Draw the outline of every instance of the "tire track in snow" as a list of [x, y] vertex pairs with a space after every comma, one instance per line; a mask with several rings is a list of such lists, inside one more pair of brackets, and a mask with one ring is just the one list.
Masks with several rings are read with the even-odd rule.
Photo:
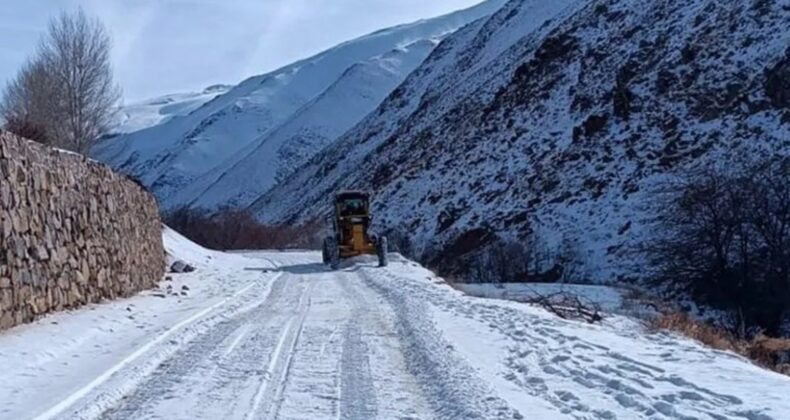
[[465, 362], [453, 351], [453, 347], [442, 335], [430, 317], [425, 296], [401, 287], [392, 275], [385, 271], [380, 275], [371, 270], [364, 270], [361, 275], [368, 286], [379, 293], [394, 309], [397, 317], [397, 328], [409, 369], [419, 380], [439, 418], [470, 419], [519, 419], [524, 417], [495, 394], [477, 375], [472, 367]]
[[375, 390], [372, 381], [368, 343], [362, 338], [363, 328], [375, 328], [367, 319], [371, 308], [360, 294], [345, 281], [341, 281], [342, 289], [353, 303], [353, 310], [345, 328], [341, 360], [341, 383], [339, 389], [340, 408], [338, 412], [338, 419], [375, 419], [378, 413]]
[[[239, 290], [230, 297], [224, 299], [192, 315], [173, 326], [129, 355], [84, 386], [77, 390], [67, 397], [34, 418], [34, 420], [48, 420], [57, 418], [63, 415], [82, 400], [86, 399], [91, 393], [98, 390], [107, 382], [122, 371], [130, 367], [145, 355], [153, 351], [166, 340], [170, 339], [170, 343], [176, 342], [175, 337], [180, 333], [188, 333], [188, 329], [192, 326], [203, 322], [212, 323], [207, 317], [218, 309], [231, 303], [250, 290], [260, 282], [254, 281]], [[117, 389], [94, 398], [94, 403], [85, 408], [79, 408], [74, 412], [68, 414], [68, 418], [81, 418], [90, 417], [93, 412], [110, 406], [123, 396], [123, 392]], [[153, 367], [145, 365], [141, 367], [137, 367], [129, 379], [133, 382], [141, 381], [145, 376], [146, 372]], [[173, 348], [163, 350], [164, 353], [173, 352]], [[280, 277], [279, 273], [271, 280], [274, 281]], [[134, 385], [127, 382], [126, 387], [131, 387]]]
[[395, 316], [390, 306], [380, 300], [376, 293], [364, 285], [364, 280], [360, 278], [357, 265], [338, 271], [330, 271], [313, 259], [311, 264], [298, 264], [287, 269], [304, 276], [308, 281], [316, 283], [310, 312], [307, 317], [284, 392], [279, 418], [339, 419], [406, 418], [430, 419], [436, 418], [415, 377], [407, 369], [395, 326]]
[[419, 297], [418, 305], [428, 303], [452, 315], [455, 320], [466, 319], [473, 320], [512, 341], [502, 361], [508, 370], [503, 378], [519, 387], [527, 394], [546, 401], [570, 417], [581, 419], [600, 419], [642, 417], [678, 419], [706, 417], [717, 418], [748, 418], [773, 419], [764, 410], [734, 396], [720, 393], [694, 382], [694, 378], [685, 379], [683, 374], [672, 367], [669, 358], [679, 353], [710, 359], [715, 352], [701, 349], [698, 345], [663, 334], [645, 336], [640, 332], [619, 332], [618, 336], [612, 336], [615, 345], [624, 336], [641, 346], [648, 360], [636, 360], [618, 352], [617, 347], [603, 342], [596, 342], [581, 333], [588, 329], [596, 330], [602, 327], [560, 319], [548, 314], [542, 316], [504, 304], [493, 303], [485, 299], [470, 298], [434, 287], [428, 283], [400, 273], [386, 272], [374, 279], [384, 289], [407, 300]]
[[[157, 361], [157, 365], [144, 377], [135, 384], [134, 388], [117, 399], [115, 405], [103, 406], [106, 410], [100, 416], [105, 419], [120, 419], [149, 417], [147, 410], [169, 398], [181, 383], [187, 381], [191, 375], [198, 375], [202, 377], [212, 377], [216, 371], [218, 381], [224, 381], [235, 376], [246, 375], [254, 370], [239, 372], [234, 367], [238, 365], [236, 355], [247, 340], [259, 345], [266, 339], [255, 331], [245, 332], [245, 328], [250, 328], [252, 321], [259, 317], [262, 311], [266, 310], [268, 302], [283, 293], [284, 285], [282, 274], [278, 273], [270, 284], [269, 293], [254, 305], [247, 305], [239, 312], [229, 317], [222, 314], [224, 320], [212, 325], [195, 338], [190, 340], [164, 358]], [[196, 405], [206, 404], [206, 401], [198, 401]], [[231, 347], [235, 347], [235, 351], [229, 351]]]
[[[253, 400], [253, 404], [245, 419], [252, 420], [258, 417], [259, 412], [263, 411], [264, 418], [277, 418], [282, 401], [282, 395], [287, 384], [288, 376], [292, 362], [311, 304], [311, 293], [315, 284], [313, 281], [300, 295], [297, 312], [291, 317], [283, 331], [271, 356], [266, 372]], [[271, 379], [277, 378], [276, 382]]]

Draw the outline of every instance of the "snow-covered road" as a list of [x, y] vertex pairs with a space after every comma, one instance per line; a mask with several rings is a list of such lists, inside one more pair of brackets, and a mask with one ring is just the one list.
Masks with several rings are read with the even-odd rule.
[[376, 307], [375, 301], [360, 283], [358, 274], [351, 272], [330, 273], [310, 255], [284, 254], [270, 258], [280, 269], [271, 272], [269, 292], [266, 298], [218, 324], [171, 356], [114, 407], [102, 414], [102, 418], [112, 419], [163, 418], [169, 419], [342, 418], [373, 418], [379, 413], [385, 417], [427, 417], [430, 411], [417, 383], [407, 370], [403, 357], [398, 350], [398, 336], [387, 312]]
[[[358, 260], [333, 273], [320, 264], [318, 253], [265, 253], [221, 254], [202, 250], [171, 234], [165, 239], [171, 250], [199, 266], [197, 273], [178, 275], [163, 285], [163, 291], [52, 316], [0, 334], [0, 419], [183, 419], [466, 418], [539, 419], [572, 418], [707, 418], [790, 419], [790, 379], [758, 368], [737, 356], [707, 349], [687, 340], [666, 334], [645, 335], [634, 321], [610, 316], [601, 326], [561, 320], [528, 305], [465, 296], [417, 264], [394, 256], [390, 268], [378, 269], [373, 261]], [[190, 290], [181, 294], [182, 283]]]

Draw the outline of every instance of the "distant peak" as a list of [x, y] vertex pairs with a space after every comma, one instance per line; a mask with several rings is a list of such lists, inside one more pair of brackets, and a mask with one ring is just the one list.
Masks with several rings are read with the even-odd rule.
[[231, 85], [221, 84], [214, 84], [204, 89], [203, 93], [208, 94], [208, 93], [212, 93], [223, 92], [231, 89], [232, 87]]

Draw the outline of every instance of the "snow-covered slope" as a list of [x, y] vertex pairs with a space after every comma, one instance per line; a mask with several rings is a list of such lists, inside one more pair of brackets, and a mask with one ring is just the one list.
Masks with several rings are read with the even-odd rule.
[[675, 171], [730, 155], [790, 153], [790, 91], [775, 80], [786, 80], [790, 71], [790, 5], [789, 1], [725, 2], [710, 0], [569, 0], [563, 1], [513, 0], [485, 21], [471, 25], [445, 40], [432, 54], [373, 114], [283, 183], [256, 201], [250, 208], [266, 221], [290, 221], [314, 217], [327, 210], [326, 200], [335, 190], [350, 187], [374, 191], [378, 228], [410, 237], [415, 256], [436, 266], [461, 269], [475, 258], [474, 253], [501, 238], [525, 241], [535, 231], [552, 251], [568, 245], [586, 265], [579, 270], [600, 281], [630, 273], [623, 265], [625, 246], [640, 236], [654, 184]]
[[356, 124], [372, 110], [416, 68], [428, 55], [436, 44], [436, 40], [421, 40], [364, 61], [353, 64], [331, 86], [296, 112], [283, 124], [252, 142], [249, 146], [208, 173], [199, 178], [174, 195], [170, 202], [177, 203], [189, 203], [192, 207], [211, 208], [226, 206], [244, 207], [290, 173], [296, 167], [304, 163], [312, 156]]
[[118, 111], [117, 122], [111, 129], [111, 136], [131, 133], [165, 123], [174, 117], [185, 116], [217, 96], [225, 93], [232, 87], [224, 85], [213, 85], [200, 92], [172, 94], [149, 100], [124, 105]]
[[[317, 55], [264, 75], [252, 77], [185, 116], [174, 118], [163, 124], [106, 141], [96, 147], [93, 153], [95, 157], [139, 179], [153, 190], [166, 208], [183, 205], [202, 197], [199, 205], [224, 205], [240, 191], [234, 184], [238, 179], [250, 180], [262, 192], [277, 178], [277, 173], [287, 173], [290, 168], [356, 123], [377, 105], [430, 52], [426, 47], [472, 21], [496, 11], [505, 0], [489, 0], [475, 7], [439, 17], [379, 31], [343, 44]], [[238, 172], [232, 171], [240, 160], [256, 151], [266, 159], [265, 163], [257, 162], [255, 178], [242, 172], [249, 164], [240, 165]], [[283, 167], [279, 166], [280, 159], [271, 159], [272, 154], [286, 156]], [[217, 198], [207, 195], [218, 191], [222, 193]], [[337, 110], [347, 110], [340, 119]], [[326, 113], [327, 108], [337, 112]], [[319, 130], [323, 135], [313, 136]]]
[[[641, 323], [626, 317], [607, 315], [602, 323], [596, 324], [561, 319], [539, 307], [526, 304], [469, 297], [452, 288], [429, 271], [413, 263], [396, 259], [387, 270], [361, 268], [367, 284], [381, 294], [384, 301], [395, 307], [404, 331], [420, 331], [409, 335], [418, 343], [411, 349], [419, 358], [430, 360], [430, 354], [458, 352], [470, 366], [496, 390], [497, 394], [521, 414], [515, 418], [550, 420], [559, 419], [782, 419], [790, 415], [790, 401], [783, 396], [790, 383], [789, 377], [765, 370], [732, 353], [709, 349], [689, 339], [665, 332], [649, 334]], [[441, 370], [452, 367], [449, 362], [436, 365], [429, 362], [422, 372], [448, 383], [455, 379]], [[446, 393], [446, 405], [463, 404], [453, 393]], [[488, 413], [481, 416], [459, 416], [454, 418], [503, 418]], [[441, 340], [431, 341], [429, 333], [439, 332]]]

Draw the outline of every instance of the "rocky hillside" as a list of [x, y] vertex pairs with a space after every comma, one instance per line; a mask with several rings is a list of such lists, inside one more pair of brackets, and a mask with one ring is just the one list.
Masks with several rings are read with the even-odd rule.
[[138, 179], [153, 190], [166, 209], [185, 205], [210, 208], [227, 205], [245, 205], [268, 189], [277, 181], [364, 118], [427, 57], [439, 40], [468, 23], [497, 10], [506, 0], [489, 0], [475, 7], [439, 17], [382, 30], [345, 43], [319, 54], [270, 73], [250, 78], [185, 115], [176, 115], [162, 124], [110, 139], [98, 145], [93, 152], [94, 157]]
[[521, 241], [538, 240], [555, 254], [570, 247], [586, 277], [604, 281], [639, 272], [623, 265], [625, 249], [645, 231], [656, 183], [684, 168], [720, 161], [721, 157], [790, 153], [790, 2], [784, 0], [719, 1], [715, 0], [569, 0], [561, 1], [513, 0], [495, 14], [450, 36], [374, 113], [279, 186], [254, 202], [251, 208], [265, 221], [279, 222], [313, 218], [327, 211], [328, 196], [340, 189], [351, 187], [374, 191], [378, 229], [409, 236], [414, 255], [437, 266], [461, 266], [499, 238]]

